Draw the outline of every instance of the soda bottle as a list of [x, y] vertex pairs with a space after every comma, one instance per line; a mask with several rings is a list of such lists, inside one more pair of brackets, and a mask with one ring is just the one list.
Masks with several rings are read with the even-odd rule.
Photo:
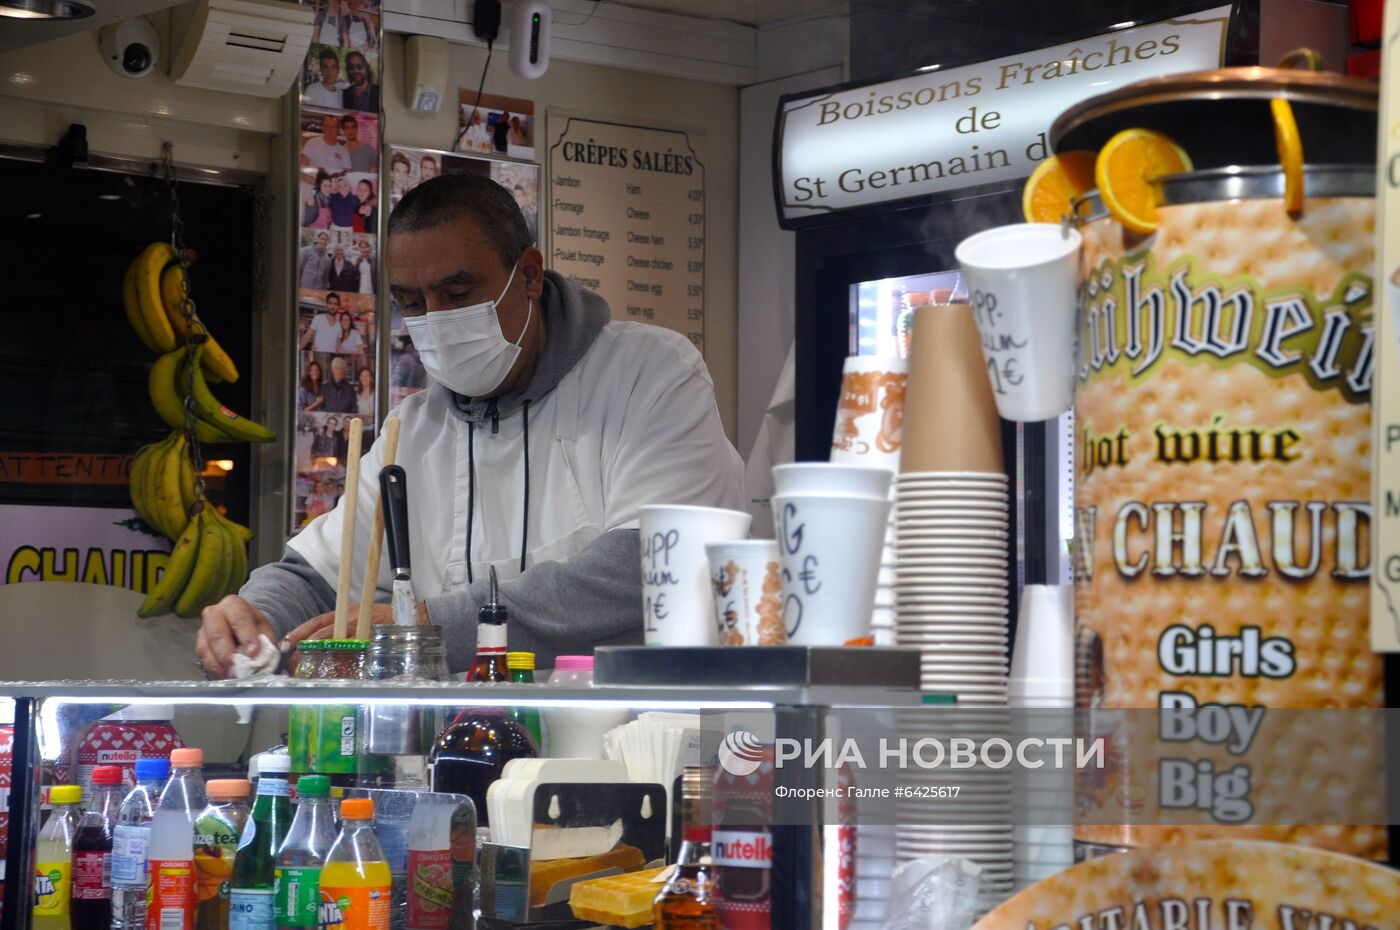
[[113, 828], [122, 799], [122, 784], [123, 772], [121, 766], [97, 766], [91, 772], [92, 794], [77, 826], [73, 841], [71, 923], [72, 930], [109, 930], [112, 914], [111, 858], [113, 847]]
[[251, 815], [244, 828], [235, 857], [230, 895], [229, 930], [273, 930], [273, 903], [276, 857], [287, 835], [292, 818], [288, 777], [292, 761], [285, 755], [263, 754], [259, 759], [257, 795]]
[[78, 785], [59, 785], [50, 790], [51, 813], [41, 832], [36, 851], [34, 886], [34, 904], [30, 926], [31, 930], [70, 930], [71, 864], [72, 844], [80, 814], [78, 808], [83, 792]]
[[196, 876], [194, 860], [195, 821], [207, 805], [206, 790], [202, 775], [203, 751], [196, 748], [179, 748], [171, 752], [172, 775], [162, 790], [152, 822], [149, 852], [149, 878], [147, 930], [193, 930], [196, 904]]
[[[511, 682], [515, 683], [534, 684], [535, 655], [531, 652], [507, 652], [507, 662]], [[534, 707], [512, 707], [508, 716], [525, 727], [533, 738], [538, 749], [543, 746], [540, 711]]]
[[323, 926], [335, 926], [342, 930], [390, 930], [391, 869], [373, 830], [374, 801], [366, 798], [353, 798], [341, 801], [342, 830], [327, 855], [320, 878], [321, 922]]
[[148, 865], [151, 825], [162, 787], [171, 770], [169, 760], [164, 758], [142, 758], [135, 763], [136, 785], [121, 803], [113, 832], [112, 861], [112, 930], [144, 930], [146, 922]]
[[306, 928], [319, 926], [321, 869], [336, 838], [333, 811], [329, 797], [330, 784], [328, 776], [304, 775], [297, 782], [299, 797], [297, 808], [285, 841], [278, 852], [274, 874], [274, 923], [279, 928]]
[[210, 802], [197, 820], [195, 830], [196, 904], [196, 930], [227, 930], [232, 873], [239, 840], [249, 816], [248, 798], [251, 786], [247, 779], [222, 779], [209, 781], [206, 786]]

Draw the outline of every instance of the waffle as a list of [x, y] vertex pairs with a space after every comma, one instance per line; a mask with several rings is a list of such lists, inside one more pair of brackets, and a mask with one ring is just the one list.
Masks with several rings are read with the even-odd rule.
[[652, 923], [652, 903], [662, 886], [653, 880], [664, 868], [630, 872], [577, 883], [572, 887], [569, 903], [575, 917], [581, 920], [593, 921], [599, 924], [623, 927], [629, 930]]

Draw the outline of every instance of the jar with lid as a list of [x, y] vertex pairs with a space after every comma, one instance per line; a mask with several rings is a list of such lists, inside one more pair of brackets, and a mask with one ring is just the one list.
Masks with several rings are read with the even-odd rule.
[[373, 631], [373, 637], [369, 644], [366, 668], [364, 677], [369, 680], [389, 680], [402, 679], [424, 681], [443, 681], [449, 678], [441, 627], [434, 625], [400, 626], [396, 625], [376, 625]]
[[[361, 787], [383, 786], [385, 776], [392, 772], [393, 785], [400, 788], [424, 786], [422, 758], [443, 724], [441, 708], [415, 706], [406, 704], [370, 704], [361, 708], [360, 722], [365, 754], [361, 768]], [[441, 628], [434, 625], [403, 626], [378, 624], [374, 629], [368, 652], [365, 674], [366, 680], [411, 682], [446, 681], [449, 677]]]
[[[298, 774], [312, 772], [329, 776], [334, 786], [353, 787], [358, 780], [360, 742], [356, 704], [337, 705], [293, 706], [289, 715], [288, 743], [293, 769]], [[363, 678], [368, 642], [361, 640], [306, 640], [299, 645], [300, 658], [294, 675], [297, 679], [327, 681], [334, 680], [358, 680]]]

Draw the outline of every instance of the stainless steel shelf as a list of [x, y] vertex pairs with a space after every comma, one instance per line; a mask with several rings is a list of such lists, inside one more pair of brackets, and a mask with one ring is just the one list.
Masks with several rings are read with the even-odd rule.
[[846, 707], [891, 707], [920, 705], [925, 697], [915, 690], [882, 687], [815, 684], [805, 687], [779, 686], [613, 685], [584, 688], [562, 688], [543, 685], [497, 684], [306, 681], [283, 678], [248, 682], [45, 681], [0, 683], [0, 698], [60, 699], [76, 703], [143, 703], [257, 705], [320, 703], [413, 703], [458, 706], [556, 706], [562, 704], [590, 704], [641, 709], [763, 709], [781, 706]]

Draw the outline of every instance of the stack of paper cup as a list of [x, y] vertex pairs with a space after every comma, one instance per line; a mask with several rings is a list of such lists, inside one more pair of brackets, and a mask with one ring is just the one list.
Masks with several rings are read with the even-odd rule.
[[[1007, 700], [1009, 488], [1002, 462], [1000, 426], [971, 309], [966, 305], [926, 306], [915, 311], [907, 391], [905, 440], [896, 487], [896, 643], [920, 648], [923, 690], [955, 694], [959, 707], [979, 708], [998, 716]], [[1009, 894], [1012, 883], [1011, 779], [1008, 771], [979, 768], [955, 772], [944, 769], [913, 774], [915, 782], [960, 787], [955, 823], [929, 823], [927, 801], [918, 796], [901, 807], [896, 854], [902, 860], [937, 854], [969, 859], [981, 867], [984, 901]], [[988, 737], [987, 721], [979, 721], [973, 739]]]
[[[895, 801], [896, 836], [895, 853], [900, 863], [935, 855], [966, 859], [978, 866], [983, 911], [1007, 898], [1013, 889], [1012, 773], [1006, 768], [992, 768], [982, 763], [954, 769], [946, 763], [940, 767], [925, 768], [905, 766], [900, 775], [907, 794]], [[1004, 708], [963, 709], [948, 707], [901, 713], [898, 734], [912, 745], [927, 740], [948, 747], [960, 739], [970, 740], [973, 745], [985, 745], [991, 739], [1011, 740], [1010, 712]]]
[[896, 484], [896, 642], [922, 649], [923, 689], [955, 694], [960, 705], [1004, 705], [1007, 697], [1007, 584], [1009, 517], [1008, 479], [1002, 470], [999, 421], [984, 368], [973, 314], [966, 305], [950, 305], [916, 310], [908, 388], [909, 415], [901, 471]]
[[[1074, 643], [1072, 586], [1025, 585], [1022, 595], [1010, 679], [1010, 704], [1021, 711], [1016, 716], [1018, 736], [1045, 739], [1074, 736]], [[1014, 881], [1017, 892], [1074, 865], [1073, 845], [1074, 771], [1052, 766], [1053, 752], [1046, 752], [1039, 768], [1032, 770], [1017, 769], [1018, 776], [1014, 783]]]
[[[830, 456], [831, 463], [882, 468], [894, 473], [899, 472], [908, 371], [907, 361], [897, 357], [853, 356], [846, 359], [843, 369], [843, 379]], [[894, 525], [891, 517], [884, 542], [872, 618], [873, 637], [876, 645], [892, 645], [894, 641]]]

